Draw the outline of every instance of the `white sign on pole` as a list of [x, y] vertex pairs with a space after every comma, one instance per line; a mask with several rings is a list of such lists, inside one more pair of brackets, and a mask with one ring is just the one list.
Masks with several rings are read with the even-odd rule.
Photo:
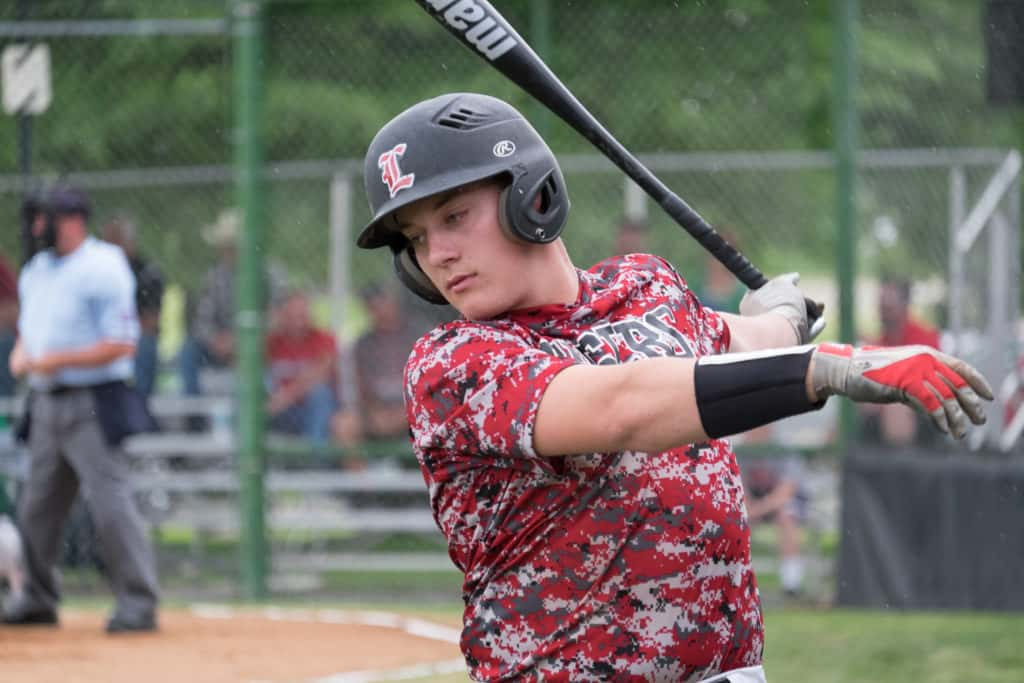
[[4, 110], [9, 114], [40, 114], [48, 108], [52, 98], [50, 71], [50, 54], [47, 44], [11, 44], [4, 48], [0, 62], [0, 75], [2, 75], [3, 101]]

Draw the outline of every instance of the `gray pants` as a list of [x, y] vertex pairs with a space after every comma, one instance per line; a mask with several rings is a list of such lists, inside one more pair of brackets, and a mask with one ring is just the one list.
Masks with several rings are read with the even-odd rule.
[[96, 415], [92, 390], [85, 388], [68, 390], [58, 394], [34, 393], [31, 406], [32, 418], [29, 445], [31, 456], [28, 477], [18, 504], [18, 522], [24, 539], [27, 570], [24, 598], [27, 608], [56, 610], [60, 597], [56, 566], [59, 556], [63, 528], [80, 485], [86, 506], [96, 526], [101, 555], [116, 599], [115, 615], [131, 619], [154, 613], [158, 597], [157, 575], [153, 550], [132, 495], [129, 460], [123, 450], [110, 448], [105, 441]]

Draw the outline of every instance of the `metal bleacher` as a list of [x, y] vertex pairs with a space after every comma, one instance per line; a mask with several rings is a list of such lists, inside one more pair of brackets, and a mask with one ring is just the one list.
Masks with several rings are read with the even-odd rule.
[[[133, 457], [135, 485], [141, 511], [157, 533], [171, 527], [195, 535], [199, 554], [206, 539], [240, 535], [238, 442], [231, 428], [232, 397], [228, 396], [189, 396], [159, 394], [150, 399], [150, 408], [162, 430], [127, 438], [123, 447]], [[318, 534], [378, 537], [394, 533], [425, 535], [441, 539], [427, 503], [426, 488], [419, 470], [396, 467], [389, 458], [370, 459], [361, 469], [349, 469], [340, 465], [350, 453], [335, 452], [331, 459], [312, 458], [293, 442], [283, 444], [270, 435], [266, 444], [265, 493], [268, 531], [275, 539], [307, 537]], [[388, 561], [362, 554], [317, 553], [316, 557], [303, 557], [287, 552], [273, 558], [277, 571], [289, 571], [288, 567], [351, 567], [387, 565]], [[0, 431], [0, 472], [14, 483], [25, 477], [28, 454], [8, 430]], [[451, 567], [443, 553], [405, 559], [415, 568]], [[23, 398], [0, 399], [0, 415], [10, 426], [20, 411]], [[188, 416], [202, 416], [211, 428], [197, 432], [184, 429]]]

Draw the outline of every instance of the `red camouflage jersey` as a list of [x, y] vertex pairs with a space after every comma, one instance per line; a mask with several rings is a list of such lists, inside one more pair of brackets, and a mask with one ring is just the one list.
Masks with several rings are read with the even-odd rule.
[[580, 293], [575, 305], [547, 305], [486, 322], [457, 321], [440, 326], [417, 342], [405, 370], [406, 403], [416, 451], [429, 491], [434, 517], [446, 537], [451, 558], [464, 574], [464, 627], [460, 644], [474, 681], [696, 681], [718, 672], [761, 663], [764, 624], [749, 555], [749, 540], [739, 468], [726, 440], [687, 445], [660, 453], [623, 452], [543, 458], [533, 450], [533, 427], [541, 396], [558, 371], [577, 363], [612, 364], [656, 356], [699, 356], [727, 351], [729, 330], [717, 313], [703, 307], [671, 265], [656, 256], [634, 254], [602, 261], [586, 272], [579, 269]]

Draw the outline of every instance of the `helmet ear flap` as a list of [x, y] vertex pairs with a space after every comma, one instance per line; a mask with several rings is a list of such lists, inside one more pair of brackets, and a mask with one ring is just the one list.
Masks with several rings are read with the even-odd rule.
[[394, 269], [398, 278], [408, 289], [421, 298], [433, 304], [445, 306], [448, 302], [433, 284], [419, 266], [410, 248], [406, 246], [401, 248], [395, 248], [393, 252], [393, 261]]
[[522, 242], [542, 244], [552, 242], [560, 235], [565, 224], [569, 208], [569, 201], [560, 176], [554, 169], [550, 169], [530, 187], [523, 191], [518, 182], [514, 182], [504, 189], [499, 198], [499, 221], [503, 230], [511, 239]]
[[501, 190], [499, 197], [498, 210], [498, 221], [503, 233], [510, 239], [517, 242], [527, 241], [518, 233], [513, 226], [513, 220], [512, 213], [514, 209], [509, 204], [509, 197], [514, 186], [510, 184]]

